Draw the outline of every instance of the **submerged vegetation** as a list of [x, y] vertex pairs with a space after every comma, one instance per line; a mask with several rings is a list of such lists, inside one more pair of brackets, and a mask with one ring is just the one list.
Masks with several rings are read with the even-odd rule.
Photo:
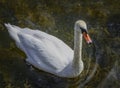
[[[4, 25], [4, 23], [9, 23], [20, 26], [21, 27], [29, 27], [33, 29], [38, 29], [53, 35], [59, 38], [69, 45], [72, 49], [73, 47], [73, 32], [74, 22], [79, 19], [82, 19], [86, 21], [88, 25], [89, 32], [94, 42], [94, 47], [88, 47], [84, 41], [83, 44], [85, 47], [84, 46], [83, 51], [83, 60], [85, 64], [85, 69], [80, 76], [80, 83], [79, 85], [84, 88], [119, 88], [120, 86], [119, 81], [120, 83], [120, 53], [119, 55], [120, 49], [120, 14], [119, 9], [120, 1], [118, 0], [112, 0], [114, 1], [106, 0], [83, 0], [85, 1], [79, 0], [26, 0], [0, 0], [0, 88], [37, 88], [31, 80], [30, 78], [34, 77], [30, 72], [27, 67], [24, 61], [26, 57], [26, 55], [20, 50], [16, 47], [15, 43], [10, 37]], [[90, 76], [92, 73], [96, 66], [97, 66], [97, 70], [95, 72], [91, 79]], [[49, 88], [44, 86], [45, 87], [40, 86], [40, 88]], [[62, 87], [57, 87], [60, 88], [65, 88], [63, 84]], [[49, 77], [49, 79], [45, 78], [51, 83]], [[53, 86], [52, 86], [52, 88], [58, 88]], [[74, 88], [76, 87], [71, 87]]]

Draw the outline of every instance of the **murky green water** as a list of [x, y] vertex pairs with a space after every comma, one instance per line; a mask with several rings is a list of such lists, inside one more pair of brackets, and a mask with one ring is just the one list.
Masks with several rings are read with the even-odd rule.
[[[82, 1], [83, 0], [66, 0], [62, 1], [58, 0], [48, 0], [50, 1], [44, 0], [0, 0], [0, 88], [120, 88], [120, 53], [119, 55], [120, 49], [120, 14], [119, 9], [120, 1], [118, 0], [111, 1], [107, 0], [95, 1], [97, 0], [90, 1], [86, 0]], [[30, 66], [26, 65], [25, 61], [24, 61], [26, 57], [24, 53], [17, 48], [14, 42], [10, 37], [6, 29], [3, 24], [9, 22], [9, 23], [17, 25], [21, 27], [27, 27], [35, 29], [39, 29], [43, 31], [53, 35], [59, 38], [69, 45], [73, 49], [73, 32], [74, 22], [79, 19], [82, 19], [86, 21], [88, 25], [89, 32], [95, 45], [88, 46], [83, 40], [83, 50], [82, 57], [84, 62], [84, 66], [85, 66], [84, 70], [80, 75], [80, 76], [72, 79], [62, 78], [53, 75], [45, 72], [39, 71], [35, 69]]]

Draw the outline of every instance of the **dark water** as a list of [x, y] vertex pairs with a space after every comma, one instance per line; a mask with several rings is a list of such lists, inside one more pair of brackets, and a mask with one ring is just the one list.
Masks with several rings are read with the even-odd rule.
[[[120, 88], [120, 53], [119, 55], [120, 49], [120, 13], [119, 9], [120, 1], [116, 0], [112, 1], [106, 0], [97, 1], [95, 0], [91, 1], [85, 0], [84, 1], [78, 0], [66, 0], [62, 1], [58, 0], [30, 0], [0, 0], [0, 88]], [[84, 69], [80, 76], [72, 79], [62, 78], [53, 75], [39, 70], [27, 65], [25, 61], [26, 55], [21, 51], [17, 48], [14, 42], [10, 37], [5, 27], [4, 28], [4, 23], [9, 23], [23, 27], [28, 27], [34, 29], [38, 29], [53, 35], [59, 38], [69, 45], [73, 49], [73, 32], [74, 22], [80, 19], [85, 20], [88, 25], [89, 33], [94, 43], [93, 45], [89, 46], [83, 40], [83, 49], [82, 56], [85, 68]]]

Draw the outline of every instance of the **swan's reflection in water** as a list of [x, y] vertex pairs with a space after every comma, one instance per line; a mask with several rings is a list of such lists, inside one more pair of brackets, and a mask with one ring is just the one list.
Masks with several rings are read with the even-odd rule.
[[28, 69], [29, 72], [28, 73], [29, 76], [31, 81], [32, 81], [33, 84], [35, 84], [35, 87], [40, 88], [78, 88], [76, 86], [78, 85], [76, 83], [78, 82], [78, 78], [72, 78], [70, 79], [66, 78], [62, 78], [46, 72], [44, 72], [33, 67], [29, 66]]
[[[29, 71], [30, 79], [33, 83], [34, 85], [35, 83], [36, 88], [109, 88], [110, 85], [112, 87], [110, 88], [115, 88], [113, 87], [116, 86], [116, 88], [119, 88], [120, 87], [119, 80], [120, 82], [118, 74], [119, 70], [118, 66], [115, 65], [118, 63], [117, 61], [111, 70], [105, 69], [100, 68], [98, 64], [95, 64], [94, 71], [89, 71], [89, 74], [87, 75], [83, 73], [87, 72], [85, 70], [81, 73], [79, 77], [73, 78], [64, 78], [58, 77], [54, 75], [41, 71], [39, 71], [35, 69], [32, 68], [32, 70], [29, 66]], [[113, 83], [115, 82], [115, 84], [114, 86]]]
[[84, 75], [84, 70], [82, 74], [81, 72], [81, 75], [75, 78], [62, 78], [46, 72], [44, 72], [33, 67], [29, 65], [28, 67], [29, 73], [28, 71], [30, 78], [30, 79], [37, 88], [84, 88], [86, 85], [92, 78], [93, 77], [96, 70], [96, 67], [95, 70], [92, 74], [87, 77], [85, 73]]

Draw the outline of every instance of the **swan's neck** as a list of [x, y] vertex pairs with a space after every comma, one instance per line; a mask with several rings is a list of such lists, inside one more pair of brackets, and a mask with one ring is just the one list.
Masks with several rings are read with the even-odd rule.
[[79, 74], [83, 69], [83, 63], [81, 59], [82, 55], [81, 57], [82, 49], [82, 36], [81, 32], [75, 30], [74, 33], [74, 53], [73, 66], [74, 72], [75, 74]]

